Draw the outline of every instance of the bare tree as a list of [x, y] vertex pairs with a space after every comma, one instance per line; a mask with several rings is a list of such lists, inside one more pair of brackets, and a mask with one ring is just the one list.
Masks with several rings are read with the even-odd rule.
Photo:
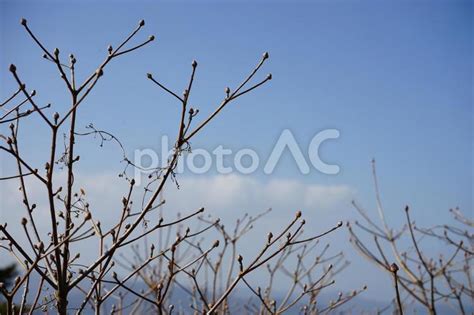
[[[378, 222], [366, 211], [360, 207], [357, 203], [353, 202], [354, 207], [363, 218], [364, 224], [357, 221], [352, 225], [348, 224], [351, 242], [360, 253], [364, 257], [392, 275], [394, 282], [394, 297], [392, 304], [383, 310], [392, 308], [401, 315], [406, 308], [420, 305], [431, 314], [439, 314], [437, 307], [440, 301], [449, 302], [460, 314], [466, 314], [465, 302], [472, 305], [474, 301], [472, 271], [472, 262], [474, 250], [474, 236], [472, 229], [474, 222], [464, 216], [459, 209], [450, 210], [458, 224], [452, 223], [426, 228], [416, 226], [410, 215], [411, 210], [407, 205], [404, 210], [404, 215], [407, 223], [398, 230], [391, 229], [386, 220], [379, 190], [374, 160], [372, 165], [378, 216]], [[424, 248], [424, 238], [431, 242], [436, 241], [449, 245], [451, 252], [448, 257], [429, 257]], [[356, 233], [355, 228], [370, 235], [374, 242], [372, 247], [360, 233]]]
[[[329, 244], [319, 248], [321, 238], [341, 227], [342, 222], [320, 235], [304, 238], [303, 232], [306, 221], [300, 219], [302, 212], [297, 212], [295, 218], [277, 232], [269, 232], [260, 250], [252, 257], [247, 257], [243, 254], [239, 254], [246, 246], [245, 236], [272, 210], [270, 209], [255, 216], [245, 215], [236, 221], [235, 225], [229, 229], [218, 219], [201, 216], [199, 218], [204, 227], [196, 233], [191, 233], [189, 228], [177, 227], [177, 240], [183, 240], [179, 245], [172, 241], [170, 246], [177, 246], [169, 255], [164, 255], [152, 264], [148, 264], [136, 274], [142, 283], [146, 283], [147, 289], [142, 293], [149, 299], [142, 312], [148, 311], [170, 313], [173, 309], [178, 313], [186, 314], [192, 312], [196, 314], [215, 313], [282, 314], [292, 308], [300, 307], [302, 312], [309, 314], [327, 313], [349, 301], [362, 291], [354, 291], [345, 295], [341, 294], [327, 306], [316, 305], [316, 300], [322, 290], [334, 284], [334, 276], [348, 265], [342, 253], [330, 254]], [[126, 265], [132, 273], [136, 267], [147, 261], [148, 253], [136, 248], [133, 262], [122, 256], [120, 264]], [[199, 237], [200, 233], [211, 228], [215, 229], [221, 246], [216, 250], [205, 246], [205, 237]], [[189, 302], [189, 307], [176, 310], [179, 305], [173, 304], [172, 289], [179, 290], [181, 301], [185, 295]], [[235, 300], [229, 297], [237, 288], [246, 289], [253, 298], [243, 305], [237, 301], [245, 298], [244, 294]], [[273, 294], [276, 285], [281, 287], [281, 282], [287, 285], [287, 294], [280, 298]], [[256, 271], [260, 271], [259, 276], [268, 279], [264, 288], [254, 285]], [[160, 245], [169, 241], [173, 232], [167, 230], [166, 236], [158, 235]], [[160, 311], [159, 307], [164, 304], [173, 306]], [[279, 275], [284, 279], [275, 285]]]
[[[0, 291], [7, 300], [8, 314], [22, 313], [54, 307], [60, 315], [72, 311], [80, 313], [89, 306], [99, 315], [110, 298], [118, 299], [111, 312], [120, 312], [125, 309], [124, 296], [133, 296], [132, 313], [148, 302], [160, 313], [172, 313], [174, 306], [169, 306], [168, 299], [171, 290], [180, 283], [180, 276], [185, 275], [191, 282], [193, 304], [196, 311], [209, 314], [223, 312], [229, 308], [229, 295], [240, 283], [246, 285], [258, 298], [260, 305], [251, 306], [260, 312], [278, 314], [297, 304], [303, 296], [311, 296], [305, 312], [316, 313], [315, 300], [321, 289], [332, 284], [331, 278], [342, 260], [342, 254], [323, 259], [325, 248], [308, 267], [303, 263], [321, 237], [339, 228], [342, 222], [320, 235], [303, 238], [302, 234], [304, 223], [300, 212], [275, 236], [270, 233], [259, 254], [248, 261], [237, 255], [236, 244], [256, 219], [247, 218], [247, 223], [239, 222], [230, 234], [218, 220], [206, 221], [202, 216], [204, 207], [168, 221], [162, 215], [158, 221], [149, 218], [165, 201], [159, 198], [167, 181], [175, 179], [175, 172], [180, 156], [190, 150], [190, 141], [228, 105], [244, 95], [260, 87], [272, 79], [271, 73], [256, 83], [251, 83], [269, 56], [266, 52], [254, 69], [234, 88], [225, 87], [225, 95], [215, 111], [195, 124], [199, 110], [188, 105], [198, 64], [193, 60], [189, 80], [183, 93], [174, 92], [149, 73], [147, 78], [179, 103], [181, 110], [173, 152], [165, 167], [158, 168], [150, 175], [140, 202], [134, 202], [134, 196], [138, 193], [135, 180], [127, 175], [127, 167], [137, 167], [126, 156], [121, 142], [112, 134], [89, 125], [87, 132], [79, 132], [77, 116], [81, 106], [104, 75], [104, 71], [111, 62], [121, 56], [132, 53], [155, 40], [153, 35], [137, 44], [132, 44], [146, 23], [142, 21], [117, 47], [109, 46], [104, 61], [86, 78], [80, 82], [76, 76], [76, 57], [61, 58], [60, 49], [48, 50], [30, 28], [25, 18], [20, 23], [43, 53], [43, 58], [56, 68], [70, 97], [70, 106], [64, 113], [52, 112], [54, 107], [49, 104], [41, 106], [36, 99], [36, 91], [28, 92], [20, 71], [13, 63], [9, 69], [18, 87], [0, 106], [3, 112], [0, 121], [1, 125], [9, 124], [8, 132], [0, 134], [2, 144], [0, 150], [16, 164], [16, 170], [0, 179], [4, 181], [17, 181], [20, 185], [21, 202], [26, 212], [20, 223], [26, 242], [21, 241], [17, 234], [19, 230], [10, 228], [14, 223], [0, 225], [1, 241], [0, 247], [18, 261], [23, 271], [10, 288], [0, 283]], [[86, 196], [87, 188], [77, 187], [75, 180], [80, 159], [75, 150], [79, 136], [95, 135], [102, 141], [115, 141], [123, 150], [126, 167], [120, 177], [127, 182], [127, 189], [117, 216], [111, 224], [98, 221], [94, 204], [90, 204]], [[292, 253], [297, 253], [296, 268], [293, 272], [293, 282], [287, 297], [279, 303], [271, 301], [271, 282], [264, 292], [248, 283], [248, 275], [259, 269], [267, 268], [272, 275], [277, 269], [288, 273], [283, 264]], [[46, 162], [43, 169], [29, 161], [22, 149], [21, 127], [38, 116], [49, 135], [49, 148], [43, 152]], [[167, 233], [168, 237], [173, 229], [178, 233], [174, 240], [158, 238], [158, 243], [147, 244], [144, 255], [137, 244], [153, 235]], [[222, 237], [205, 248], [195, 239], [210, 229], [217, 229]], [[97, 245], [98, 252], [92, 260], [80, 256], [77, 245], [92, 242]], [[42, 205], [31, 195], [30, 183], [40, 185], [47, 201]], [[40, 215], [34, 210], [41, 207], [48, 209], [49, 227], [43, 231], [39, 226]], [[313, 278], [313, 270], [325, 261], [335, 261], [334, 266], [325, 268], [319, 278]], [[356, 295], [358, 291], [347, 296], [340, 295], [335, 302], [321, 311], [331, 310]], [[76, 307], [69, 304], [71, 292], [82, 292], [83, 302]], [[189, 221], [198, 218], [204, 227], [194, 230], [181, 228]], [[148, 291], [134, 289], [128, 282], [137, 280], [145, 282]], [[180, 256], [180, 249], [183, 245], [193, 249], [196, 254]], [[123, 260], [131, 251], [139, 259], [130, 264]], [[225, 245], [214, 261], [210, 253], [215, 251], [221, 241]], [[225, 284], [218, 291], [217, 280], [221, 276], [226, 268]], [[66, 172], [65, 184], [58, 179], [58, 168], [64, 168]], [[227, 266], [223, 265], [225, 254], [230, 247], [232, 254]], [[210, 277], [200, 279], [199, 270], [208, 270]], [[65, 139], [64, 149], [59, 143], [62, 131]], [[20, 303], [17, 308], [14, 300], [21, 291]], [[33, 287], [30, 279], [40, 279]], [[269, 264], [272, 259], [277, 260], [273, 267]], [[295, 297], [296, 288], [301, 291]], [[124, 267], [129, 272], [124, 275]]]

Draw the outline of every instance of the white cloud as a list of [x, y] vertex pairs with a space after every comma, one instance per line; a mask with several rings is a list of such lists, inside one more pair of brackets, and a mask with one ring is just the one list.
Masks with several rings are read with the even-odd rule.
[[[339, 208], [346, 208], [356, 191], [347, 185], [331, 185], [309, 184], [297, 180], [283, 179], [271, 179], [267, 181], [261, 181], [248, 176], [230, 174], [226, 175], [186, 177], [179, 177], [179, 189], [170, 181], [166, 187], [164, 194], [166, 201], [166, 208], [176, 211], [187, 212], [204, 206], [214, 216], [222, 216], [226, 217], [229, 212], [239, 215], [246, 211], [260, 211], [271, 208], [294, 212], [300, 210], [309, 213], [337, 213]], [[76, 175], [75, 184], [75, 191], [83, 187], [87, 193], [88, 200], [95, 214], [105, 220], [112, 219], [114, 213], [118, 214], [122, 197], [127, 193], [128, 185], [115, 174], [82, 174]], [[14, 218], [19, 220], [19, 213], [24, 210], [21, 203], [21, 195], [17, 183], [9, 182], [0, 184], [1, 194], [7, 198], [2, 198], [0, 215], [3, 221], [9, 221]], [[46, 217], [47, 211], [42, 184], [30, 177], [28, 188], [31, 197], [30, 201], [38, 204], [38, 211]], [[139, 204], [142, 188], [136, 187], [135, 204]], [[59, 173], [57, 183], [64, 183], [65, 173]]]
[[[175, 217], [178, 213], [189, 213], [201, 207], [205, 207], [205, 213], [215, 218], [219, 217], [227, 226], [232, 226], [237, 218], [241, 217], [247, 212], [251, 215], [255, 215], [269, 208], [273, 209], [272, 214], [264, 217], [253, 232], [248, 234], [248, 240], [255, 244], [255, 250], [269, 231], [277, 231], [291, 220], [296, 210], [301, 210], [312, 232], [326, 230], [343, 218], [354, 193], [353, 189], [345, 185], [331, 185], [307, 184], [297, 180], [281, 179], [271, 179], [264, 182], [248, 176], [229, 175], [182, 177], [178, 178], [180, 190], [170, 180], [163, 195], [166, 202], [163, 212], [167, 221]], [[103, 230], [117, 222], [121, 211], [121, 199], [128, 193], [128, 183], [118, 178], [116, 174], [106, 173], [102, 174], [78, 174], [75, 178], [75, 193], [84, 188], [93, 216], [101, 221]], [[21, 201], [21, 193], [18, 189], [18, 182], [0, 182], [0, 190], [3, 198], [0, 202], [0, 223], [8, 222], [9, 230], [22, 243], [27, 243], [19, 223], [22, 217], [27, 215]], [[27, 183], [31, 203], [35, 203], [39, 206], [34, 210], [36, 225], [44, 237], [50, 228], [49, 206], [46, 199], [43, 185], [30, 176]], [[141, 203], [143, 187], [136, 187], [134, 202], [137, 208]], [[64, 172], [58, 174], [56, 187], [65, 182], [66, 177]], [[76, 244], [81, 246], [76, 250], [93, 252], [90, 244]], [[61, 203], [57, 200], [57, 211], [61, 210]], [[149, 219], [153, 220], [158, 216], [152, 215]], [[196, 221], [189, 222], [192, 228]]]
[[348, 204], [353, 197], [355, 191], [347, 185], [331, 185], [307, 184], [297, 180], [281, 179], [272, 179], [267, 182], [260, 181], [252, 177], [233, 175], [219, 175], [211, 177], [191, 177], [179, 179], [180, 189], [169, 186], [164, 194], [168, 204], [181, 209], [204, 206], [217, 215], [230, 210], [238, 211], [262, 210], [270, 207], [277, 208], [286, 208], [294, 210], [298, 209], [322, 213], [336, 210], [337, 207], [341, 207]]

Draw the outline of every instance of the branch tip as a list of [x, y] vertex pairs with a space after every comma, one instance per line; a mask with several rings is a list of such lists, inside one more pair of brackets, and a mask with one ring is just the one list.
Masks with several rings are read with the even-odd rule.
[[390, 267], [390, 271], [394, 273], [397, 273], [399, 269], [398, 265], [396, 263], [392, 263]]

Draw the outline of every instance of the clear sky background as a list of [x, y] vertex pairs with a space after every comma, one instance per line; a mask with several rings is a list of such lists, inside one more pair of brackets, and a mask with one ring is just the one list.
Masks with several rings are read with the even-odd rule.
[[[149, 46], [112, 63], [84, 106], [79, 117], [79, 126], [83, 128], [91, 121], [98, 127], [112, 132], [122, 140], [129, 154], [140, 148], [159, 148], [160, 138], [164, 134], [174, 138], [179, 108], [175, 102], [147, 80], [145, 75], [148, 71], [179, 93], [185, 86], [193, 58], [199, 62], [192, 104], [205, 114], [211, 112], [222, 98], [227, 85], [234, 86], [258, 61], [264, 51], [269, 51], [271, 57], [260, 77], [271, 71], [274, 79], [266, 86], [229, 107], [193, 143], [194, 147], [211, 149], [221, 144], [232, 149], [253, 148], [265, 159], [282, 130], [290, 129], [304, 151], [317, 132], [327, 128], [339, 129], [341, 137], [322, 146], [321, 151], [323, 159], [341, 166], [339, 175], [324, 175], [313, 169], [309, 175], [302, 175], [290, 157], [286, 155], [272, 175], [264, 175], [262, 166], [255, 174], [244, 176], [235, 174], [226, 181], [212, 173], [201, 175], [182, 174], [183, 193], [176, 204], [180, 207], [210, 206], [214, 213], [226, 217], [271, 206], [276, 209], [275, 222], [282, 222], [297, 209], [302, 209], [317, 231], [338, 221], [357, 218], [349, 202], [354, 198], [370, 210], [375, 210], [370, 160], [376, 158], [383, 200], [393, 226], [402, 225], [404, 204], [411, 204], [415, 220], [427, 226], [447, 222], [449, 208], [458, 206], [473, 218], [472, 163], [473, 48], [472, 1], [283, 1], [174, 3], [153, 1], [74, 1], [67, 4], [57, 1], [0, 1], [0, 90], [3, 100], [15, 87], [7, 66], [13, 62], [29, 87], [38, 90], [40, 103], [52, 102], [61, 111], [67, 110], [69, 100], [54, 67], [41, 58], [42, 54], [18, 23], [21, 17], [27, 18], [30, 26], [49, 48], [59, 47], [64, 57], [71, 52], [77, 56], [78, 78], [84, 78], [104, 59], [108, 43], [117, 44], [143, 17], [147, 24], [138, 39], [154, 34], [158, 39]], [[354, 268], [341, 279], [341, 288], [360, 287], [364, 282], [369, 284], [368, 298], [384, 299], [391, 290], [388, 277], [366, 277], [375, 268], [361, 259], [347, 243], [347, 231], [341, 231], [332, 239], [333, 247], [344, 249]], [[80, 172], [92, 182], [98, 183], [94, 176], [106, 178], [120, 170], [120, 152], [111, 145], [100, 151], [95, 141], [79, 144], [83, 157], [92, 152], [94, 157], [81, 159]], [[25, 127], [24, 151], [40, 166], [47, 159], [41, 155], [48, 145], [37, 122]], [[319, 186], [321, 194], [315, 194], [310, 202], [302, 201], [297, 192]], [[231, 187], [230, 192], [206, 195], [195, 188], [203, 186], [219, 189]], [[8, 189], [3, 187], [1, 216], [8, 217]], [[13, 164], [2, 157], [2, 173], [7, 174]], [[336, 196], [329, 196], [325, 188], [334, 188]], [[226, 196], [228, 202], [216, 200], [219, 196]], [[172, 186], [168, 195], [175, 197]], [[283, 186], [281, 191], [271, 189]]]

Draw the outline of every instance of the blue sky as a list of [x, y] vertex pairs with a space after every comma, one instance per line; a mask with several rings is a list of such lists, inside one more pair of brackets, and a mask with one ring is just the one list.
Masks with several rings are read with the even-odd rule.
[[[83, 78], [103, 60], [108, 43], [118, 43], [143, 17], [147, 24], [139, 38], [146, 39], [150, 33], [158, 38], [152, 45], [114, 62], [105, 71], [105, 76], [82, 108], [80, 127], [92, 122], [97, 126], [112, 132], [124, 142], [129, 153], [138, 148], [158, 148], [161, 134], [174, 135], [179, 107], [147, 80], [145, 74], [150, 72], [178, 92], [185, 87], [193, 58], [200, 62], [192, 101], [204, 113], [210, 113], [222, 98], [225, 85], [233, 86], [257, 63], [263, 51], [269, 51], [270, 59], [260, 77], [271, 71], [274, 79], [266, 86], [233, 104], [192, 143], [194, 147], [211, 148], [221, 144], [233, 149], [249, 147], [265, 156], [271, 152], [272, 146], [283, 129], [290, 129], [304, 150], [317, 132], [327, 128], [339, 129], [341, 137], [322, 146], [322, 157], [341, 166], [339, 175], [325, 175], [314, 170], [308, 175], [301, 175], [289, 156], [285, 157], [271, 176], [260, 171], [250, 177], [263, 184], [274, 179], [296, 181], [309, 185], [346, 185], [355, 191], [355, 198], [369, 208], [374, 205], [370, 160], [376, 157], [384, 202], [395, 225], [401, 222], [403, 205], [409, 204], [415, 209], [414, 218], [430, 225], [449, 219], [447, 208], [458, 206], [472, 217], [473, 195], [472, 191], [473, 119], [472, 3], [468, 1], [392, 1], [236, 2], [169, 3], [152, 1], [53, 2], [1, 1], [0, 10], [0, 92], [3, 99], [15, 87], [7, 70], [10, 63], [15, 63], [28, 86], [39, 91], [38, 100], [52, 103], [63, 111], [68, 107], [68, 98], [54, 67], [40, 58], [42, 54], [27, 36], [19, 24], [20, 17], [26, 17], [31, 27], [49, 49], [59, 47], [64, 57], [73, 52], [78, 60], [78, 75]], [[118, 150], [106, 148], [98, 157], [81, 161], [81, 171], [90, 173], [119, 170]], [[40, 138], [41, 132], [34, 123], [24, 128], [36, 134], [26, 139], [25, 149], [36, 161], [43, 161], [38, 155], [47, 143]], [[340, 203], [341, 213], [331, 211], [328, 222], [352, 212], [349, 203]], [[82, 152], [97, 151], [97, 144], [83, 144]], [[314, 220], [322, 219], [312, 209], [306, 209]], [[354, 257], [354, 265], [362, 271], [365, 265]], [[3, 160], [2, 172], [9, 168], [10, 162]]]

